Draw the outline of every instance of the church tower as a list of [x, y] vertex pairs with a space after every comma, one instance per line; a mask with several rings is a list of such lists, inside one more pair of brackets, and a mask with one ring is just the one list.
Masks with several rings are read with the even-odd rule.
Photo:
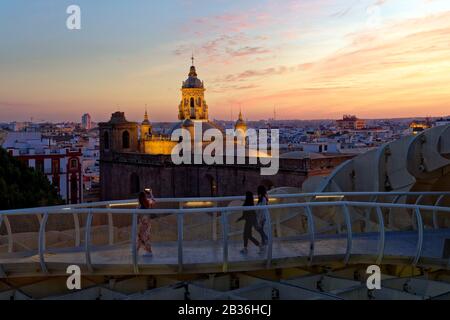
[[119, 111], [112, 114], [110, 121], [99, 124], [100, 136], [100, 151], [102, 155], [110, 155], [115, 152], [127, 153], [139, 151], [138, 134], [138, 127], [137, 123], [128, 121], [125, 117], [125, 113]]
[[182, 94], [182, 98], [179, 107], [179, 120], [191, 119], [194, 120], [208, 120], [208, 107], [204, 98], [205, 89], [204, 84], [197, 76], [196, 69], [194, 65], [194, 57], [192, 57], [192, 64], [188, 75], [188, 79], [182, 83], [182, 87], [181, 90]]
[[147, 110], [145, 110], [145, 113], [143, 122], [141, 123], [140, 130], [140, 139], [143, 140], [144, 140], [150, 137], [152, 133], [152, 127], [149, 121]]
[[242, 113], [240, 111], [238, 120], [236, 121], [235, 128], [236, 131], [241, 130], [244, 134], [245, 136], [247, 129], [247, 125], [243, 118]]
[[235, 126], [235, 131], [238, 135], [243, 137], [243, 141], [238, 138], [238, 142], [237, 143], [241, 145], [247, 145], [248, 141], [247, 136], [247, 125], [243, 118], [242, 113], [241, 111], [240, 111], [238, 120], [236, 121]]

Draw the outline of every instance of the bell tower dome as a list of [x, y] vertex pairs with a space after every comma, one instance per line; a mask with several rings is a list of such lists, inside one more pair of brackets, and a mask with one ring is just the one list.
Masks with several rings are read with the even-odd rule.
[[236, 131], [239, 130], [243, 131], [244, 135], [246, 133], [247, 129], [247, 125], [243, 118], [242, 113], [240, 110], [239, 116], [237, 122], [236, 120], [235, 129]]
[[208, 120], [208, 107], [205, 100], [204, 95], [205, 91], [204, 84], [197, 76], [196, 68], [194, 64], [194, 57], [192, 57], [192, 65], [191, 65], [187, 80], [183, 81], [181, 90], [182, 94], [182, 98], [179, 107], [179, 120], [191, 119], [194, 120]]

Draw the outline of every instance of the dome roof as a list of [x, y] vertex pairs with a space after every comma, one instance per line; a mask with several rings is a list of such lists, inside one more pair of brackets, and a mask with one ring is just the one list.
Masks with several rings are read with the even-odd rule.
[[240, 111], [239, 116], [239, 117], [237, 121], [236, 122], [235, 127], [246, 127], [246, 123], [243, 119], [242, 113]]
[[111, 124], [126, 124], [130, 123], [125, 117], [125, 113], [123, 112], [118, 111], [114, 113], [113, 113], [109, 122]]
[[187, 80], [183, 82], [183, 88], [202, 88], [204, 87], [203, 82], [199, 79], [197, 77], [195, 66], [191, 66], [189, 74]]
[[176, 130], [182, 128], [186, 128], [193, 127], [194, 123], [201, 122], [202, 126], [202, 132], [204, 133], [206, 130], [211, 129], [217, 129], [221, 131], [224, 131], [219, 126], [212, 122], [208, 121], [186, 119], [183, 121], [177, 122], [172, 128], [170, 131], [170, 135]]

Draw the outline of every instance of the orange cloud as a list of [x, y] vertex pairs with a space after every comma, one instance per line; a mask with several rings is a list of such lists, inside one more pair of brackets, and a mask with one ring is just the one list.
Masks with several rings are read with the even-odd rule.
[[325, 58], [305, 64], [248, 70], [238, 74], [231, 74], [217, 80], [244, 84], [264, 82], [266, 88], [246, 94], [240, 102], [248, 106], [248, 112], [256, 116], [260, 109], [271, 110], [273, 105], [279, 106], [278, 111], [280, 117], [314, 118], [325, 117], [335, 117], [347, 112], [356, 113], [363, 117], [408, 116], [445, 115], [450, 109], [450, 47], [450, 11], [439, 15], [388, 24], [379, 29], [371, 29], [348, 36], [348, 46]]

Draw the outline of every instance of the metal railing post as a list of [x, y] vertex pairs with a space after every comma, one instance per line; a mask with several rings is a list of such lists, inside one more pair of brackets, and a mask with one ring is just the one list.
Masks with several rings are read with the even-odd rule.
[[[437, 211], [435, 210], [433, 210], [432, 214], [433, 228], [435, 229], [439, 229], [438, 221], [437, 216]], [[446, 195], [440, 195], [434, 205], [436, 207], [440, 205], [442, 201], [445, 196]]]
[[45, 234], [45, 230], [48, 219], [48, 213], [46, 212], [41, 220], [39, 231], [38, 249], [39, 259], [42, 273], [48, 274], [48, 270], [46, 266], [45, 259], [46, 243], [45, 245], [46, 239]]
[[223, 211], [221, 217], [222, 223], [223, 243], [223, 271], [225, 274], [228, 270], [228, 223], [227, 219], [228, 219], [227, 215], [228, 211]]
[[91, 240], [91, 227], [93, 216], [91, 209], [90, 211], [89, 209], [86, 222], [85, 233], [85, 254], [86, 264], [87, 268], [90, 273], [93, 273], [93, 267], [91, 261], [91, 248], [90, 244]]
[[[113, 217], [112, 213], [109, 212], [107, 215], [108, 219], [108, 242], [111, 247], [114, 243], [114, 232]], [[110, 207], [109, 205], [108, 208]]]
[[352, 247], [352, 228], [351, 219], [348, 207], [347, 205], [343, 205], [342, 208], [345, 220], [347, 231], [347, 246], [344, 261], [345, 264], [349, 264], [348, 263], [350, 259]]
[[177, 234], [178, 254], [178, 272], [181, 273], [183, 269], [183, 239], [184, 237], [183, 232], [184, 218], [184, 214], [180, 211], [177, 215]]
[[420, 195], [417, 199], [415, 203], [417, 205], [419, 205], [423, 198], [423, 195]]
[[380, 233], [379, 237], [378, 254], [376, 262], [377, 265], [380, 265], [382, 261], [384, 255], [385, 245], [385, 228], [383, 215], [382, 211], [380, 207], [376, 207], [376, 211], [379, 223], [379, 233]]
[[311, 266], [313, 262], [314, 253], [315, 247], [315, 227], [314, 220], [311, 208], [308, 205], [305, 209], [308, 221], [308, 230], [310, 238], [310, 242], [309, 259], [309, 265]]
[[[416, 214], [412, 214], [413, 224], [412, 222], [413, 228], [414, 230], [416, 227]], [[415, 205], [419, 205], [422, 199], [423, 199], [423, 195], [421, 195], [416, 199], [415, 204]]]
[[139, 274], [138, 262], [137, 241], [138, 218], [138, 213], [137, 209], [134, 209], [132, 215], [131, 236], [131, 244], [130, 242], [131, 249], [133, 270], [134, 274]]
[[[217, 241], [217, 222], [218, 214], [217, 212], [213, 212], [212, 215], [212, 237], [213, 241]], [[215, 207], [217, 207], [217, 202], [215, 202]]]
[[8, 253], [12, 253], [14, 250], [14, 240], [13, 238], [11, 225], [9, 221], [8, 216], [5, 215], [4, 217], [4, 221], [8, 236]]
[[[370, 217], [373, 208], [367, 208], [365, 211], [364, 221], [365, 225], [365, 229], [364, 232], [366, 232], [368, 231], [369, 223], [371, 222]], [[374, 196], [370, 201], [372, 203], [374, 203], [378, 201], [378, 196]]]
[[[389, 228], [393, 229], [392, 228], [392, 222], [393, 224], [392, 219], [393, 215], [392, 212], [392, 208], [390, 208], [388, 214], [388, 224]], [[397, 203], [400, 199], [403, 196], [401, 195], [397, 195], [392, 202], [392, 204], [397, 204]]]
[[415, 266], [418, 264], [422, 251], [423, 247], [424, 232], [423, 221], [419, 207], [414, 210], [415, 211], [415, 215], [417, 223], [418, 235], [417, 247], [415, 257], [412, 264]]
[[282, 233], [281, 222], [280, 212], [277, 212], [276, 215], [276, 224], [275, 222], [276, 228], [276, 234], [278, 237], [282, 237]]
[[[0, 278], [6, 278], [6, 274], [1, 264], [0, 265]], [[3, 215], [0, 215], [0, 230], [3, 222]]]
[[80, 225], [79, 218], [78, 214], [73, 214], [74, 223], [75, 241], [74, 240], [75, 247], [79, 247], [81, 243], [80, 229]]
[[271, 215], [269, 209], [264, 209], [265, 215], [266, 215], [266, 219], [268, 230], [268, 245], [267, 260], [266, 267], [269, 268], [270, 268], [272, 262], [273, 246], [273, 235]]

